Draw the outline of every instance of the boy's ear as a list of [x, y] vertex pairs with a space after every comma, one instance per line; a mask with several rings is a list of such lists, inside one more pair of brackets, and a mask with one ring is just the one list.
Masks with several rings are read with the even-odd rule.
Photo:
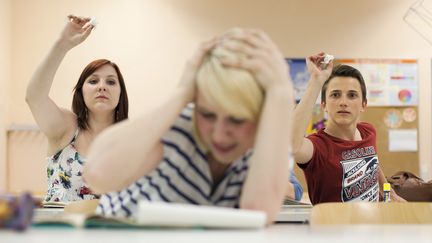
[[362, 104], [362, 108], [361, 112], [364, 112], [367, 106], [367, 101], [363, 101]]
[[321, 105], [321, 110], [325, 112], [327, 112], [326, 107], [326, 103], [324, 100], [322, 103], [321, 101], [320, 107]]

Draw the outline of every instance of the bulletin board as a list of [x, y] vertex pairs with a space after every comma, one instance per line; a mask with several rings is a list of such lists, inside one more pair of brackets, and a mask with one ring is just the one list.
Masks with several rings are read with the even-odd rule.
[[[360, 120], [373, 124], [377, 132], [377, 145], [378, 155], [382, 170], [386, 176], [390, 176], [399, 171], [409, 171], [419, 175], [418, 131], [418, 65], [416, 60], [412, 59], [338, 59], [335, 63], [342, 63], [355, 67], [361, 72], [364, 77], [368, 91], [367, 95], [368, 99], [368, 105]], [[287, 58], [287, 62], [290, 66], [290, 74], [294, 84], [297, 93], [296, 98], [298, 102], [308, 83], [303, 80], [310, 78], [305, 74], [307, 71], [305, 61], [297, 58], [293, 59]], [[410, 131], [416, 135], [416, 149], [408, 151], [391, 151], [390, 146], [389, 133], [393, 131], [406, 131]], [[326, 123], [326, 118], [319, 105], [319, 100], [317, 100], [317, 104], [314, 109], [312, 119], [305, 134], [310, 134], [324, 127]], [[307, 189], [305, 180], [302, 171], [296, 165], [295, 172], [304, 188]], [[296, 65], [295, 69], [291, 70], [292, 64]]]
[[[382, 170], [386, 176], [390, 176], [399, 171], [409, 171], [419, 176], [419, 155], [418, 151], [399, 151], [397, 152], [389, 150], [389, 132], [392, 128], [388, 126], [394, 126], [394, 129], [413, 129], [418, 132], [418, 108], [413, 106], [414, 107], [368, 107], [362, 116], [362, 120], [367, 122], [373, 124], [377, 132], [377, 143], [378, 155]], [[388, 118], [393, 115], [399, 118], [394, 118], [390, 123]], [[415, 119], [413, 121], [414, 115]], [[418, 135], [417, 140], [418, 142]]]

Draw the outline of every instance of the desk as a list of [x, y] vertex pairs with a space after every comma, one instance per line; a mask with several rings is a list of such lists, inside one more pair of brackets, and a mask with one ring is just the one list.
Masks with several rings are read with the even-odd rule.
[[374, 226], [370, 225], [354, 226], [341, 226], [319, 227], [312, 228], [310, 225], [300, 224], [276, 224], [265, 229], [253, 231], [225, 230], [181, 229], [174, 230], [160, 229], [119, 230], [99, 229], [39, 228], [31, 228], [27, 231], [23, 233], [19, 233], [11, 231], [0, 231], [0, 242], [5, 243], [88, 243], [94, 243], [98, 242], [109, 243], [128, 243], [147, 242], [156, 243], [160, 242], [165, 243], [180, 243], [184, 242], [193, 243], [224, 243], [228, 242], [243, 243], [254, 243], [263, 242], [270, 243], [274, 242], [287, 243], [330, 242], [357, 243], [368, 243], [372, 242], [387, 243], [403, 242], [404, 243], [428, 243], [432, 242], [432, 225], [423, 225], [389, 226], [384, 225]]

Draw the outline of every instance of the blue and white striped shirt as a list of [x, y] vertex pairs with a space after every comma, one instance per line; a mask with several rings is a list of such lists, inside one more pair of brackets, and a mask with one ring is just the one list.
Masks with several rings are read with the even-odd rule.
[[183, 110], [178, 118], [170, 129], [164, 136], [162, 140], [163, 146], [163, 158], [157, 168], [149, 174], [140, 178], [134, 183], [125, 189], [118, 192], [113, 192], [105, 194], [101, 197], [97, 213], [108, 216], [133, 217], [139, 201], [159, 201], [201, 205], [210, 205], [228, 207], [239, 207], [239, 203], [242, 187], [246, 177], [248, 169], [248, 161], [252, 153], [252, 149], [248, 151], [238, 159], [233, 162], [224, 174], [222, 180], [214, 187], [210, 170], [206, 156], [195, 140], [192, 134], [193, 128], [192, 116], [193, 112], [193, 107], [189, 106]]

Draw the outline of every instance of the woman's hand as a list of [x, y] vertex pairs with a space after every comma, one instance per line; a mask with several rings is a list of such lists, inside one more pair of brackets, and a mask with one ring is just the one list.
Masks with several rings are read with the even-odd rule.
[[282, 54], [276, 44], [271, 40], [267, 34], [260, 30], [252, 29], [242, 29], [234, 28], [225, 33], [221, 42], [223, 48], [241, 54], [238, 58], [221, 58], [221, 61], [225, 66], [244, 69], [250, 72], [255, 78], [258, 83], [262, 86], [265, 91], [277, 86], [290, 84], [289, 68]]
[[69, 50], [81, 43], [89, 36], [94, 26], [90, 24], [90, 18], [79, 17], [72, 15], [67, 16], [68, 20], [62, 32], [58, 41], [61, 45]]
[[314, 80], [318, 82], [320, 82], [321, 86], [323, 85], [326, 80], [330, 77], [333, 67], [333, 61], [330, 61], [327, 66], [326, 64], [323, 70], [322, 65], [325, 55], [324, 51], [315, 55], [309, 56], [306, 60], [307, 67], [312, 80]]
[[218, 37], [213, 37], [213, 38], [202, 43], [190, 58], [187, 62], [185, 67], [179, 84], [179, 88], [183, 89], [185, 92], [186, 98], [189, 102], [194, 100], [196, 91], [196, 81], [197, 73], [205, 57], [210, 50], [214, 48], [219, 39]]

